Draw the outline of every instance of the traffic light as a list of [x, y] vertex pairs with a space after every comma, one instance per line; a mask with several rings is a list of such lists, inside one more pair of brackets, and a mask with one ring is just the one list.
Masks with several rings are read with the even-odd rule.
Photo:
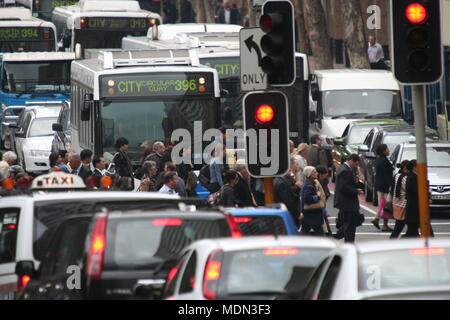
[[393, 68], [395, 76], [399, 82], [406, 84], [424, 84], [436, 82], [442, 77], [442, 63], [441, 20], [440, 0], [391, 0], [391, 44], [393, 55]]
[[296, 78], [295, 55], [295, 26], [294, 21], [293, 6], [290, 1], [266, 1], [263, 6], [263, 14], [260, 19], [260, 26], [262, 31], [266, 33], [262, 38], [260, 43], [261, 49], [268, 55], [261, 60], [261, 67], [264, 72], [268, 74], [268, 84], [278, 86], [289, 86], [293, 84]]
[[271, 177], [284, 175], [288, 171], [290, 164], [288, 139], [289, 139], [288, 116], [288, 103], [287, 98], [284, 93], [277, 91], [267, 91], [265, 92], [255, 92], [249, 93], [244, 97], [243, 104], [244, 129], [246, 133], [246, 161], [250, 174], [254, 177]]

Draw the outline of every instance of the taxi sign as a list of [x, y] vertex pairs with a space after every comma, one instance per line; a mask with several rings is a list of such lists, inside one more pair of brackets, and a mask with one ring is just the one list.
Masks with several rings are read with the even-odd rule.
[[33, 180], [31, 188], [33, 190], [48, 190], [77, 189], [86, 189], [86, 186], [82, 178], [76, 175], [64, 173], [65, 172], [51, 172], [51, 173], [38, 176]]

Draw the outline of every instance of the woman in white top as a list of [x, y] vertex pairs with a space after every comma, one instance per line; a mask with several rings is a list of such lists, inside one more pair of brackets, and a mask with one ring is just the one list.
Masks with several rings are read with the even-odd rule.
[[305, 143], [301, 143], [298, 147], [296, 151], [294, 151], [293, 156], [298, 166], [298, 169], [295, 175], [296, 182], [300, 182], [301, 186], [304, 184], [305, 179], [303, 175], [303, 171], [308, 165], [306, 158], [306, 154], [307, 155], [309, 150], [309, 146]]

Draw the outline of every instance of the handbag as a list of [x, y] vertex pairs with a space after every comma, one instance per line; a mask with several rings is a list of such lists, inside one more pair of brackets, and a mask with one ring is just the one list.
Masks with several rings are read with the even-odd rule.
[[321, 196], [319, 202], [311, 204], [308, 204], [304, 203], [304, 210], [310, 211], [308, 210], [315, 210], [324, 209], [326, 205], [326, 200], [323, 189], [319, 191], [321, 191]]
[[384, 212], [386, 212], [392, 214], [393, 214], [393, 202], [391, 201], [387, 201], [384, 206]]

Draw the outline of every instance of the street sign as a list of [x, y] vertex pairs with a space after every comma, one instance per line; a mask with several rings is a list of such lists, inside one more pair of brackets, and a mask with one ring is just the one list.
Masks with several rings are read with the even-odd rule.
[[265, 90], [268, 88], [267, 81], [267, 74], [262, 71], [261, 66], [261, 62], [265, 55], [260, 46], [261, 38], [266, 34], [259, 28], [245, 28], [240, 30], [240, 49], [241, 91]]

